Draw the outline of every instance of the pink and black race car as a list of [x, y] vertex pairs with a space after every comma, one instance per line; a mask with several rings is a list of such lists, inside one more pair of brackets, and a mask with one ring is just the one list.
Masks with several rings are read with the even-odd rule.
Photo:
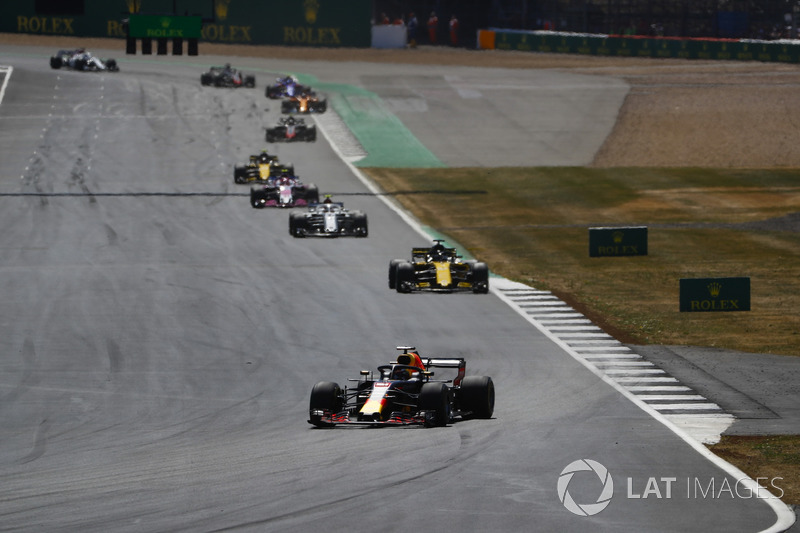
[[251, 187], [250, 194], [250, 200], [252, 208], [279, 207], [304, 207], [319, 202], [319, 193], [316, 184], [303, 184], [297, 176], [284, 175], [270, 180], [260, 187]]

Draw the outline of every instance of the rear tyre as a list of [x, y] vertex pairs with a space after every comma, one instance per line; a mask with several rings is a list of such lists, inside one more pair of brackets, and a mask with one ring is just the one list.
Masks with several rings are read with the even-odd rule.
[[319, 195], [318, 186], [311, 184], [306, 187], [306, 199], [308, 203], [319, 203]]
[[271, 143], [272, 143], [276, 142], [277, 138], [277, 134], [275, 132], [271, 130], [267, 130], [266, 135], [266, 142]]
[[425, 427], [442, 427], [446, 426], [450, 419], [449, 388], [443, 383], [424, 383], [420, 391], [419, 400], [419, 409], [426, 412], [425, 419]]
[[332, 413], [338, 413], [342, 408], [342, 396], [340, 387], [337, 383], [323, 381], [317, 383], [312, 389], [310, 400], [309, 409], [310, 415], [309, 422], [316, 427], [332, 427], [336, 424], [321, 421], [321, 415], [313, 413], [316, 411], [324, 411]]
[[245, 79], [244, 86], [248, 88], [254, 88], [256, 84], [255, 81], [255, 77], [253, 76], [246, 76]]
[[495, 392], [493, 382], [491, 378], [486, 376], [468, 376], [463, 379], [459, 392], [459, 397], [460, 409], [471, 412], [471, 416], [484, 419], [491, 418], [493, 413], [495, 400]]

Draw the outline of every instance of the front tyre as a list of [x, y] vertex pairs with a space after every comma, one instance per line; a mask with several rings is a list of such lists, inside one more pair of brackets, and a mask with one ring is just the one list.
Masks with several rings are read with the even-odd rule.
[[403, 262], [398, 264], [396, 270], [396, 285], [395, 287], [398, 293], [411, 293], [415, 285], [415, 275], [414, 266], [408, 262]]
[[472, 283], [473, 293], [478, 294], [487, 294], [489, 291], [489, 272], [487, 264], [483, 262], [475, 262], [472, 266]]
[[444, 383], [424, 383], [420, 391], [419, 398], [419, 409], [425, 412], [425, 427], [442, 427], [446, 426], [450, 419], [450, 412], [449, 389]]
[[309, 423], [319, 428], [332, 427], [336, 424], [327, 422], [323, 422], [321, 412], [332, 414], [338, 413], [342, 408], [343, 403], [342, 398], [342, 391], [338, 384], [333, 382], [321, 381], [316, 384], [312, 389], [309, 407]]
[[397, 276], [397, 269], [398, 265], [406, 261], [402, 259], [394, 259], [390, 261], [388, 273], [388, 282], [389, 288], [393, 290], [396, 288]]

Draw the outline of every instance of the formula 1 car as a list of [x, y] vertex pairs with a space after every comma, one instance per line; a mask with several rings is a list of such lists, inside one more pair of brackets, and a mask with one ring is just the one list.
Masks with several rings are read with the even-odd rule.
[[243, 184], [255, 182], [266, 182], [283, 175], [294, 176], [294, 166], [290, 163], [283, 164], [279, 161], [277, 156], [268, 154], [265, 150], [261, 154], [251, 155], [246, 165], [236, 165], [234, 168], [234, 183], [239, 184]]
[[267, 85], [265, 92], [266, 97], [273, 99], [279, 99], [287, 97], [291, 97], [305, 91], [310, 90], [310, 88], [304, 85], [301, 85], [293, 75], [281, 78], [277, 78], [276, 83], [272, 85]]
[[109, 59], [103, 60], [81, 48], [73, 50], [59, 50], [56, 55], [50, 58], [50, 64], [51, 68], [56, 69], [66, 68], [81, 71], [91, 71], [118, 72], [119, 68], [115, 59]]
[[339, 202], [333, 202], [328, 198], [321, 204], [311, 204], [307, 213], [291, 213], [289, 221], [289, 233], [293, 236], [298, 238], [315, 236], [322, 237], [335, 237], [344, 236], [367, 237], [368, 233], [367, 215], [360, 211], [350, 211], [344, 208], [343, 203]]
[[309, 142], [316, 142], [317, 131], [315, 125], [310, 126], [306, 124], [304, 119], [290, 116], [280, 118], [276, 127], [266, 129], [266, 141], [271, 143], [274, 142], [298, 142], [302, 141]]
[[301, 114], [324, 113], [327, 109], [327, 100], [321, 98], [313, 91], [303, 91], [303, 92], [287, 98], [281, 102], [281, 112], [285, 114]]
[[202, 74], [200, 80], [202, 86], [209, 86], [233, 88], [245, 87], [246, 88], [254, 88], [256, 84], [255, 75], [246, 75], [234, 68], [233, 69], [229, 63], [224, 66], [212, 66], [209, 71]]
[[472, 260], [462, 261], [454, 248], [445, 247], [438, 238], [430, 248], [412, 248], [412, 260], [395, 259], [389, 263], [389, 288], [401, 293], [408, 293], [416, 291], [451, 292], [472, 292], [478, 294], [489, 293], [489, 272], [486, 263]]
[[317, 186], [313, 184], [304, 185], [296, 176], [284, 176], [271, 180], [260, 188], [251, 188], [250, 195], [250, 203], [253, 208], [276, 207], [304, 207], [319, 202], [319, 194]]
[[[457, 419], [479, 418], [484, 419], [491, 418], [494, 410], [495, 392], [492, 378], [484, 376], [465, 376], [466, 361], [462, 358], [422, 358], [414, 347], [398, 347], [402, 352], [393, 363], [377, 367], [377, 375], [368, 370], [362, 370], [359, 378], [352, 378], [347, 381], [357, 382], [356, 386], [341, 388], [336, 382], [320, 381], [311, 390], [308, 423], [320, 428], [333, 427], [339, 424], [378, 426], [397, 426], [419, 424], [428, 427], [445, 426]], [[453, 379], [433, 379], [435, 367], [454, 369], [458, 372]]]

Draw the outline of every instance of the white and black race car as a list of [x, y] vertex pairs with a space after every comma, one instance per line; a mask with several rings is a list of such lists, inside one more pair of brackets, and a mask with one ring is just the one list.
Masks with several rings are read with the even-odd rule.
[[292, 116], [287, 117], [281, 117], [275, 127], [266, 129], [266, 141], [270, 143], [281, 142], [315, 142], [317, 137], [316, 125], [308, 125], [303, 118], [296, 118]]
[[118, 72], [119, 68], [115, 59], [101, 59], [82, 48], [71, 50], [59, 50], [55, 55], [50, 57], [50, 64], [51, 68], [56, 69], [64, 68], [81, 71], [91, 71]]
[[332, 202], [327, 199], [324, 203], [311, 204], [308, 211], [304, 213], [291, 213], [289, 220], [289, 232], [292, 236], [300, 238], [307, 237], [338, 237], [343, 236], [368, 237], [368, 223], [366, 214], [360, 211], [350, 211], [344, 208], [343, 203], [339, 202]]
[[[393, 362], [377, 367], [377, 374], [369, 370], [362, 370], [359, 378], [348, 379], [356, 384], [342, 389], [337, 382], [319, 381], [312, 389], [309, 407], [309, 423], [321, 428], [339, 425], [398, 426], [418, 424], [428, 427], [444, 426], [458, 419], [478, 418], [487, 419], [493, 416], [495, 401], [495, 391], [492, 379], [486, 376], [465, 376], [466, 361], [462, 358], [422, 358], [414, 347], [398, 347], [402, 352]], [[457, 375], [451, 379], [434, 379], [434, 369], [449, 369]]]

